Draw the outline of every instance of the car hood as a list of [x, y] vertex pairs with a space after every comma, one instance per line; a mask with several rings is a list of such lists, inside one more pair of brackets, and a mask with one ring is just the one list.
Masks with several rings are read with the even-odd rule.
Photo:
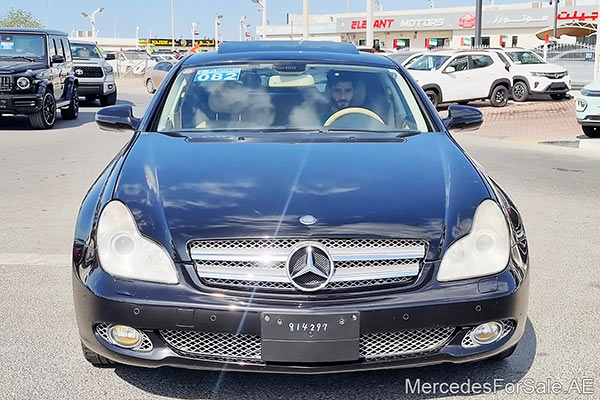
[[86, 65], [101, 66], [106, 63], [105, 60], [100, 59], [96, 58], [74, 58], [73, 60], [73, 64], [76, 65]]
[[423, 85], [433, 81], [436, 74], [438, 74], [441, 72], [438, 70], [430, 70], [432, 71], [424, 70], [415, 70], [409, 69], [408, 71], [413, 78], [418, 82], [420, 86], [424, 86]]
[[584, 86], [584, 89], [594, 91], [600, 91], [600, 80], [596, 80]]
[[44, 63], [36, 62], [32, 62], [25, 60], [0, 60], [0, 74], [11, 74], [20, 73], [24, 72], [28, 70], [34, 70], [47, 68]]
[[560, 73], [566, 71], [566, 68], [560, 66], [555, 64], [513, 64], [511, 67], [511, 73], [526, 73], [533, 72], [554, 73]]
[[[196, 141], [152, 133], [143, 133], [137, 139], [123, 165], [113, 197], [119, 199], [129, 206], [142, 233], [162, 243], [177, 258], [188, 261], [187, 242], [193, 239], [275, 237], [321, 238], [326, 237], [389, 237], [427, 240], [429, 244], [428, 259], [437, 259], [448, 244], [469, 232], [475, 209], [482, 200], [489, 197], [487, 186], [469, 160], [447, 135], [442, 133], [421, 134], [393, 142], [302, 142], [298, 143], [272, 142], [241, 143]], [[309, 213], [319, 220], [314, 226], [303, 226], [298, 218]]]

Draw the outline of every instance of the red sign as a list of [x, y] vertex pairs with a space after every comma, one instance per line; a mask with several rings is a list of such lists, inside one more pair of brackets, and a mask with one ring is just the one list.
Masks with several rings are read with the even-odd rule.
[[584, 22], [584, 21], [589, 20], [597, 20], [598, 18], [599, 13], [597, 12], [593, 12], [589, 14], [584, 13], [579, 13], [578, 11], [574, 11], [572, 15], [567, 11], [562, 11], [564, 12], [560, 12], [557, 16], [558, 20], [576, 20]]
[[[391, 28], [391, 25], [394, 21], [394, 19], [376, 19], [378, 20], [374, 20], [373, 27], [376, 28]], [[351, 23], [351, 29], [355, 30], [362, 29], [366, 29], [367, 27], [367, 21], [365, 20], [353, 20]]]
[[475, 27], [476, 25], [476, 17], [470, 13], [466, 13], [464, 16], [459, 19], [459, 26], [463, 28], [470, 29]]

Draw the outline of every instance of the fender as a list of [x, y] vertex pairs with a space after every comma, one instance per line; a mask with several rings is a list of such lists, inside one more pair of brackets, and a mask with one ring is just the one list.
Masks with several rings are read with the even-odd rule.
[[63, 99], [71, 101], [72, 95], [72, 88], [73, 86], [77, 86], [77, 88], [79, 84], [77, 78], [76, 78], [72, 76], [68, 76], [65, 80], [65, 82], [63, 94]]
[[47, 80], [43, 79], [41, 80], [40, 80], [37, 86], [36, 94], [40, 96], [43, 96], [48, 90], [53, 91], [53, 88], [52, 83]]
[[492, 84], [489, 91], [488, 98], [491, 98], [493, 90], [499, 85], [503, 85], [507, 87], [509, 91], [509, 94], [512, 89], [512, 85], [510, 80], [507, 78], [502, 78], [495, 80]]
[[521, 75], [517, 75], [513, 77], [513, 86], [518, 81], [525, 83], [525, 86], [526, 84], [528, 90], [530, 90], [529, 82], [527, 78]]
[[443, 101], [443, 93], [440, 86], [436, 84], [426, 84], [422, 86], [423, 91], [429, 90], [433, 90], [439, 93], [439, 102], [442, 103]]

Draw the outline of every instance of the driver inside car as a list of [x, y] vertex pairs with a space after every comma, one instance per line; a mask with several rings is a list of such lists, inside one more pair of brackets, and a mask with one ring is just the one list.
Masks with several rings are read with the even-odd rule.
[[355, 83], [351, 76], [347, 73], [343, 73], [338, 71], [330, 71], [327, 75], [327, 90], [329, 97], [329, 106], [326, 112], [321, 117], [322, 123], [325, 123], [331, 115], [342, 109], [350, 107], [355, 97]]

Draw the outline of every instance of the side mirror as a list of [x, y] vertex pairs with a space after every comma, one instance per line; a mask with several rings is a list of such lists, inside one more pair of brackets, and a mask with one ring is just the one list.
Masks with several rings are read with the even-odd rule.
[[60, 64], [65, 62], [65, 60], [64, 56], [60, 55], [52, 55], [51, 59], [51, 63], [54, 64]]
[[448, 73], [447, 74], [456, 72], [456, 68], [454, 67], [448, 66], [450, 67], [447, 67], [444, 71], [444, 73]]
[[447, 129], [453, 131], [469, 131], [476, 130], [483, 124], [483, 114], [479, 109], [470, 106], [450, 105], [448, 109], [448, 117], [444, 118], [443, 121]]
[[96, 114], [95, 120], [100, 129], [108, 131], [127, 131], [131, 130], [135, 131], [139, 125], [140, 119], [133, 116], [133, 108], [129, 105], [117, 105], [100, 109]]
[[108, 53], [110, 54], [106, 54], [104, 58], [108, 61], [109, 60], [116, 60], [116, 57], [114, 53]]

